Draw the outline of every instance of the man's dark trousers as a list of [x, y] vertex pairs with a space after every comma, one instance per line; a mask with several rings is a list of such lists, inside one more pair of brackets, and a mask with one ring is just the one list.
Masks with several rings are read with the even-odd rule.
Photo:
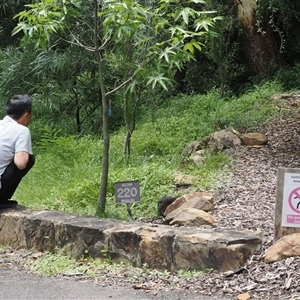
[[2, 202], [1, 201], [5, 201], [11, 199], [20, 182], [24, 176], [25, 176], [35, 163], [35, 159], [33, 155], [29, 155], [29, 160], [25, 169], [21, 170], [15, 165], [13, 161], [7, 166], [4, 172], [1, 176], [1, 185], [2, 185], [0, 190], [0, 203]]

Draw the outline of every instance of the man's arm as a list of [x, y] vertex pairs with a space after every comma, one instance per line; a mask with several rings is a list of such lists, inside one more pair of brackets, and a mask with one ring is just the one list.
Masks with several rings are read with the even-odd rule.
[[29, 153], [25, 151], [21, 151], [16, 153], [15, 152], [14, 160], [14, 164], [21, 170], [25, 169], [29, 160]]

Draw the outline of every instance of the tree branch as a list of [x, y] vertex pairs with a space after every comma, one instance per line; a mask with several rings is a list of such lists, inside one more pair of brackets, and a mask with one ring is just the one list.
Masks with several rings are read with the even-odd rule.
[[120, 89], [128, 83], [133, 79], [134, 75], [132, 75], [132, 76], [120, 85], [112, 90], [106, 93], [106, 97], [107, 96], [115, 92]]

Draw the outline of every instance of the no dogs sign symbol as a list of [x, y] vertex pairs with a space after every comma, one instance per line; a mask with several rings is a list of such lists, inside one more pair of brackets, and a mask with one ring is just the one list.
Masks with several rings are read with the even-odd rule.
[[298, 214], [300, 214], [300, 187], [297, 187], [290, 192], [288, 200], [289, 207], [293, 210], [292, 211]]
[[284, 192], [282, 212], [282, 226], [291, 227], [300, 227], [300, 174], [286, 173], [284, 181]]

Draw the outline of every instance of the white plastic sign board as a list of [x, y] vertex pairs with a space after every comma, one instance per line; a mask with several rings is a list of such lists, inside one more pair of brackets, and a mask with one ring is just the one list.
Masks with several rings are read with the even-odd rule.
[[139, 181], [128, 181], [124, 182], [116, 182], [115, 185], [115, 199], [117, 204], [122, 204], [138, 202], [140, 201], [140, 190]]
[[282, 216], [281, 225], [287, 227], [300, 227], [300, 173], [284, 173], [284, 188], [283, 192], [282, 211]]

